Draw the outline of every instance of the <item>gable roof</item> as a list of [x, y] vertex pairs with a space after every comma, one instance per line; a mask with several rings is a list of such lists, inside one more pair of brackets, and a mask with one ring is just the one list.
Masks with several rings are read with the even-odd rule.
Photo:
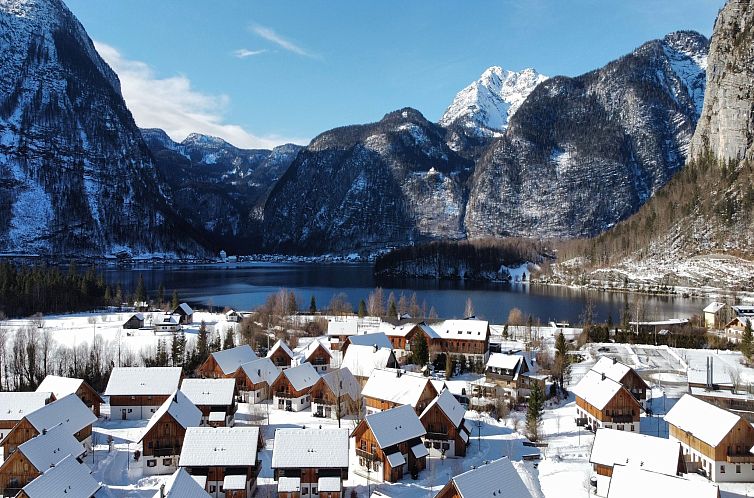
[[74, 394], [69, 394], [26, 415], [26, 420], [39, 432], [60, 425], [64, 427], [67, 432], [74, 434], [95, 422], [97, 418], [89, 408]]
[[421, 420], [430, 411], [433, 406], [437, 405], [453, 424], [457, 428], [461, 427], [466, 411], [463, 407], [448, 389], [444, 389], [439, 395], [429, 403], [420, 416]]
[[726, 306], [726, 304], [722, 302], [712, 302], [704, 308], [703, 312], [706, 313], [717, 313], [718, 311]]
[[[175, 472], [165, 481], [164, 498], [209, 498], [210, 496], [196, 480], [183, 468], [180, 468]], [[152, 498], [161, 498], [160, 490]]]
[[461, 320], [447, 320], [432, 325], [432, 327], [442, 339], [451, 340], [471, 340], [486, 341], [489, 325], [488, 321], [469, 318]]
[[597, 409], [602, 410], [624, 387], [620, 383], [592, 370], [586, 373], [578, 384], [571, 389], [576, 396], [580, 397]]
[[331, 392], [333, 392], [336, 396], [339, 394], [346, 394], [354, 401], [358, 400], [361, 388], [360, 385], [348, 368], [341, 368], [329, 372], [322, 376], [321, 380], [326, 383]]
[[397, 365], [392, 349], [384, 348], [375, 348], [372, 346], [352, 345], [348, 347], [341, 364], [341, 368], [348, 368], [356, 377], [369, 377], [376, 368], [386, 368], [392, 364]]
[[350, 336], [348, 339], [350, 345], [354, 345], [367, 346], [392, 349], [392, 344], [387, 336], [384, 332], [375, 332], [371, 333]]
[[182, 391], [177, 391], [165, 401], [152, 416], [144, 430], [141, 441], [146, 435], [161, 419], [167, 413], [179, 424], [184, 428], [195, 427], [200, 425], [202, 417], [202, 413], [189, 399]]
[[172, 314], [157, 314], [152, 322], [156, 325], [179, 325], [179, 316]]
[[259, 435], [259, 427], [237, 427], [189, 427], [186, 432], [179, 462], [180, 467], [195, 466], [252, 466], [256, 464], [257, 456], [257, 447]]
[[232, 405], [235, 391], [235, 379], [231, 378], [222, 378], [220, 379], [186, 379], [182, 382], [180, 390], [194, 405]]
[[265, 357], [242, 364], [240, 367], [254, 385], [264, 382], [271, 386], [278, 377], [280, 373], [280, 371], [269, 358]]
[[523, 364], [526, 363], [526, 359], [523, 355], [500, 353], [490, 353], [486, 366], [487, 367], [498, 368], [512, 371], [516, 377], [519, 374]]
[[347, 468], [349, 464], [349, 429], [282, 428], [275, 431], [271, 468]]
[[[389, 401], [394, 403], [416, 407], [422, 393], [430, 382], [429, 378], [420, 374], [405, 372], [399, 369], [375, 369], [372, 373], [362, 391], [362, 396]], [[433, 384], [431, 389], [434, 390]]]
[[282, 371], [282, 373], [288, 380], [294, 389], [298, 391], [311, 387], [319, 380], [320, 376], [310, 363], [304, 363], [302, 364]]
[[90, 469], [85, 465], [77, 461], [75, 457], [69, 455], [54, 466], [45, 470], [44, 473], [26, 485], [23, 489], [24, 493], [31, 498], [45, 498], [56, 497], [77, 498], [91, 498], [102, 486], [92, 477]]
[[607, 498], [634, 498], [638, 496], [646, 496], [650, 490], [650, 496], [663, 496], [672, 497], [681, 496], [685, 498], [718, 498], [718, 487], [704, 480], [694, 479], [693, 481], [682, 477], [671, 476], [654, 472], [637, 467], [616, 465], [613, 470], [608, 491]]
[[38, 392], [52, 392], [56, 398], [61, 398], [69, 394], [74, 394], [81, 386], [85, 382], [81, 379], [71, 378], [53, 375], [47, 375], [39, 385], [36, 390]]
[[689, 394], [684, 394], [665, 416], [665, 421], [673, 425], [712, 446], [717, 446], [741, 419], [740, 416], [694, 397]]
[[185, 302], [178, 305], [173, 312], [174, 313], [182, 312], [186, 315], [190, 315], [194, 314], [192, 308]]
[[596, 433], [593, 444], [590, 459], [590, 463], [611, 467], [615, 465], [633, 465], [649, 470], [669, 475], [676, 475], [680, 456], [680, 443], [672, 440], [636, 433], [603, 428], [599, 428]]
[[625, 375], [631, 371], [632, 368], [614, 359], [602, 355], [598, 360], [590, 369], [600, 374], [604, 374], [609, 378], [617, 382], [621, 382]]
[[304, 361], [308, 361], [311, 356], [317, 349], [321, 348], [332, 358], [332, 354], [328, 346], [319, 339], [314, 339], [301, 351]]
[[233, 374], [242, 364], [258, 359], [257, 355], [249, 345], [245, 344], [232, 348], [212, 353], [212, 356], [225, 375]]
[[398, 407], [369, 415], [365, 416], [365, 422], [371, 430], [381, 449], [385, 449], [396, 444], [426, 435], [426, 431], [412, 407], [408, 405], [403, 405]]
[[182, 373], [181, 367], [114, 367], [104, 394], [109, 396], [126, 395], [169, 395], [178, 389]]
[[71, 434], [67, 432], [65, 428], [57, 426], [32, 438], [19, 446], [18, 449], [38, 471], [43, 471], [58, 463], [65, 458], [70, 455], [76, 458], [83, 454], [85, 450], [84, 446]]
[[292, 359], [294, 356], [293, 352], [285, 342], [280, 338], [273, 346], [268, 353], [266, 357], [271, 357], [278, 349], [282, 349], [283, 352]]
[[518, 473], [507, 456], [491, 462], [453, 477], [452, 480], [461, 498], [532, 498], [531, 494]]
[[0, 420], [15, 421], [20, 421], [27, 414], [36, 410], [44, 406], [53, 396], [53, 392], [44, 392], [38, 391], [36, 392], [0, 392]]

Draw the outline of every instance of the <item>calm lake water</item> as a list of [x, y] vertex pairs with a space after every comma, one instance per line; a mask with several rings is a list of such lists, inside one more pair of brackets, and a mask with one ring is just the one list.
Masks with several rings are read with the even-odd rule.
[[154, 295], [162, 282], [168, 296], [176, 289], [181, 300], [199, 304], [250, 310], [263, 303], [268, 295], [284, 288], [295, 291], [302, 308], [308, 308], [310, 299], [313, 294], [319, 307], [324, 307], [335, 294], [344, 293], [354, 306], [378, 285], [384, 287], [386, 300], [390, 291], [394, 292], [397, 300], [402, 291], [409, 297], [415, 291], [419, 303], [426, 301], [428, 308], [433, 305], [440, 317], [462, 317], [467, 297], [471, 297], [477, 315], [496, 323], [504, 323], [510, 310], [515, 307], [545, 322], [552, 320], [578, 322], [590, 294], [597, 319], [605, 321], [610, 314], [617, 323], [624, 306], [624, 299], [642, 299], [647, 319], [686, 317], [700, 313], [707, 300], [675, 297], [643, 297], [540, 285], [480, 283], [409, 279], [376, 282], [369, 264], [323, 263], [240, 263], [236, 264], [192, 265], [181, 266], [177, 265], [124, 269], [108, 268], [103, 271], [109, 282], [120, 282], [133, 290], [139, 274], [143, 274], [150, 295]]

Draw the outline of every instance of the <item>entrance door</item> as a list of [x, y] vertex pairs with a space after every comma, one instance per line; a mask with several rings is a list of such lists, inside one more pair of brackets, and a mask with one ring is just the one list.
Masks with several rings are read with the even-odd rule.
[[121, 412], [122, 420], [126, 420], [127, 418], [127, 411], [124, 407], [124, 409], [121, 409]]

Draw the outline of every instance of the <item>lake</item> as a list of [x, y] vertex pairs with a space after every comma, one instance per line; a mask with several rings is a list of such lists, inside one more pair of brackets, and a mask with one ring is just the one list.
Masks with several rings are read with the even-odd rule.
[[284, 288], [294, 291], [302, 308], [308, 308], [311, 296], [315, 297], [318, 307], [325, 307], [334, 295], [344, 293], [355, 307], [378, 285], [384, 288], [386, 302], [389, 292], [394, 292], [397, 300], [402, 291], [408, 296], [416, 291], [418, 303], [427, 302], [427, 310], [432, 305], [441, 318], [462, 317], [467, 297], [472, 299], [476, 315], [497, 323], [503, 323], [513, 307], [521, 309], [525, 316], [530, 314], [544, 322], [553, 320], [577, 323], [589, 298], [593, 303], [596, 320], [605, 321], [611, 314], [614, 321], [618, 323], [626, 298], [632, 303], [640, 298], [646, 319], [683, 318], [700, 313], [707, 303], [705, 299], [660, 296], [650, 297], [593, 291], [556, 286], [406, 279], [376, 282], [369, 263], [259, 263], [191, 265], [175, 265], [123, 268], [108, 267], [104, 271], [106, 279], [112, 283], [119, 281], [128, 289], [134, 290], [139, 274], [143, 275], [149, 294], [154, 296], [161, 283], [165, 286], [167, 297], [176, 289], [181, 300], [196, 304], [250, 310], [262, 304], [270, 294]]

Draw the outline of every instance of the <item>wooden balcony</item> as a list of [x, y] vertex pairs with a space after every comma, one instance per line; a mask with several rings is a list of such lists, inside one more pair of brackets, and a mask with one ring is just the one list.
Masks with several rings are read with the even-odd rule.
[[444, 441], [448, 439], [448, 434], [446, 433], [434, 432], [428, 432], [425, 437], [428, 440], [440, 440]]
[[741, 452], [742, 453], [730, 452], [726, 455], [726, 462], [736, 464], [747, 463], [754, 463], [754, 454]]
[[638, 418], [634, 421], [634, 416], [630, 415], [618, 415], [609, 417], [602, 422], [610, 422], [620, 424], [628, 424], [639, 421]]
[[155, 448], [152, 450], [153, 456], [158, 457], [164, 457], [176, 455], [180, 455], [180, 448], [170, 447], [164, 447], [160, 448]]
[[365, 450], [359, 449], [361, 448], [356, 448], [356, 454], [358, 457], [362, 457], [371, 460], [377, 459], [375, 454]]

